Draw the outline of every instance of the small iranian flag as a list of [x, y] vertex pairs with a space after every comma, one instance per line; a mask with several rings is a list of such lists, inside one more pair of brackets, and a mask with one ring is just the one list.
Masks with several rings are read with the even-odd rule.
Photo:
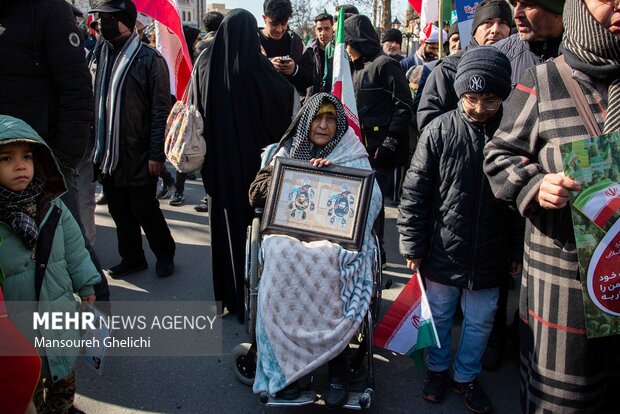
[[352, 80], [350, 66], [345, 47], [344, 22], [344, 8], [339, 9], [335, 49], [333, 61], [333, 70], [332, 93], [340, 99], [344, 107], [348, 123], [357, 136], [362, 142], [362, 137]]
[[609, 221], [620, 208], [620, 185], [608, 179], [606, 179], [583, 190], [577, 197], [573, 203], [574, 207], [580, 211], [600, 228], [604, 230]]
[[373, 344], [379, 347], [412, 357], [417, 363], [422, 361], [422, 349], [434, 345], [441, 347], [432, 316], [419, 271], [416, 271], [390, 308], [388, 310], [380, 323], [376, 328], [374, 334]]

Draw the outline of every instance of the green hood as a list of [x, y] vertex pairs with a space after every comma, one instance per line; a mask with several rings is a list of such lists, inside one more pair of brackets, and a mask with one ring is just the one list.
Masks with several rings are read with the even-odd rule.
[[35, 173], [45, 181], [45, 192], [54, 197], [59, 196], [65, 192], [66, 188], [63, 177], [56, 160], [50, 148], [40, 136], [28, 124], [21, 120], [7, 115], [0, 115], [0, 145], [6, 144], [12, 142], [27, 142], [31, 143], [33, 150]]

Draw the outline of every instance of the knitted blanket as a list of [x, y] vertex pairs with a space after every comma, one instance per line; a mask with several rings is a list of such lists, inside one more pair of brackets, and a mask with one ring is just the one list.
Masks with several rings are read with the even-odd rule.
[[[256, 375], [253, 389], [256, 394], [266, 390], [272, 395], [286, 386], [331, 360], [343, 350], [357, 330], [369, 307], [372, 291], [372, 267], [377, 248], [372, 232], [373, 223], [381, 208], [381, 193], [375, 181], [368, 214], [362, 250], [358, 252], [350, 251], [328, 241], [304, 242], [291, 237], [275, 235], [265, 237], [262, 244], [264, 264], [259, 287], [257, 323], [256, 327], [258, 350]], [[370, 169], [366, 151], [357, 138], [349, 129], [338, 145], [327, 157], [336, 165], [366, 169]], [[287, 150], [281, 149], [276, 156], [288, 156]]]

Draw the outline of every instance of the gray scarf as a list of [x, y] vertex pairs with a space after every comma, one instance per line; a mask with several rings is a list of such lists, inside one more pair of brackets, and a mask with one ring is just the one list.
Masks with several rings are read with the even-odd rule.
[[595, 20], [582, 0], [566, 0], [563, 17], [565, 30], [563, 41], [563, 48], [567, 63], [572, 67], [585, 73], [592, 78], [604, 81], [609, 84], [608, 91], [608, 105], [604, 128], [604, 133], [610, 133], [620, 130], [620, 41], [608, 30]]
[[[96, 136], [94, 162], [98, 165], [102, 173], [108, 175], [114, 171], [118, 162], [120, 126], [120, 113], [122, 105], [120, 99], [126, 76], [130, 67], [142, 44], [136, 30], [128, 39], [114, 62], [109, 61], [110, 44], [106, 41], [103, 42], [95, 81], [95, 97], [96, 101], [95, 114], [95, 138]], [[110, 76], [106, 76], [107, 66], [113, 64]]]

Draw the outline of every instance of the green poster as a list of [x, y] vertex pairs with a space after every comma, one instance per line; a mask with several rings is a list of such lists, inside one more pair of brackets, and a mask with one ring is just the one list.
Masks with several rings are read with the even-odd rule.
[[582, 283], [587, 332], [589, 338], [620, 334], [620, 131], [565, 144], [560, 147], [565, 167], [565, 174], [581, 184], [581, 191], [570, 193], [572, 217], [579, 262], [579, 271]]

